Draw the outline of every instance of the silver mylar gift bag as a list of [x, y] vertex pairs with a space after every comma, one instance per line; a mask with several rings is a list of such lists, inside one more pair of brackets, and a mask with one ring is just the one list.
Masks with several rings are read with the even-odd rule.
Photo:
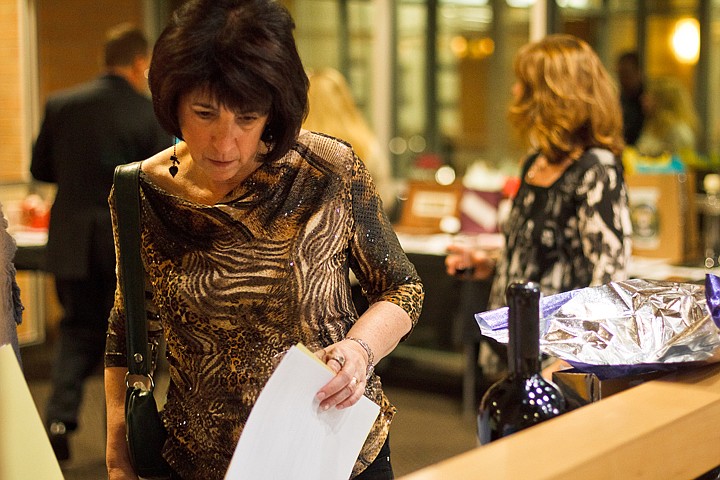
[[[716, 324], [720, 319], [720, 278], [708, 274], [705, 284], [685, 283], [636, 279], [585, 288], [546, 297], [541, 300], [541, 350], [545, 354], [565, 360], [575, 368], [554, 373], [553, 379], [565, 391], [571, 393], [570, 403], [584, 404], [658, 376], [670, 370], [706, 364], [720, 359], [720, 330]], [[507, 308], [476, 314], [482, 334], [507, 343]]]

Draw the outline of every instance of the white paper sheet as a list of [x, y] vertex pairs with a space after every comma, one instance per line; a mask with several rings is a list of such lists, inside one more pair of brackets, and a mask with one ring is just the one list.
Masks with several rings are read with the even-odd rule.
[[340, 410], [333, 408], [322, 412], [315, 396], [319, 389], [333, 377], [334, 373], [301, 344], [291, 348], [284, 357], [261, 393], [250, 415], [235, 451], [225, 480], [263, 479], [268, 480], [348, 480], [355, 461], [379, 412], [379, 406], [364, 396], [352, 407]]

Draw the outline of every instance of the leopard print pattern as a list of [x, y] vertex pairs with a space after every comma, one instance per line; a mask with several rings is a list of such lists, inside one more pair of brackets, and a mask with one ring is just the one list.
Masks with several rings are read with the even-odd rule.
[[[223, 478], [252, 406], [284, 352], [299, 341], [314, 350], [341, 340], [357, 319], [348, 282], [349, 268], [353, 270], [370, 302], [388, 301], [403, 307], [415, 325], [420, 314], [424, 288], [400, 246], [367, 170], [348, 144], [327, 136], [306, 132], [291, 151], [277, 162], [265, 164], [227, 196], [227, 200], [212, 206], [200, 205], [166, 193], [141, 171], [142, 238], [151, 331], [165, 336], [170, 382], [163, 419], [170, 436], [163, 454], [178, 474], [185, 479]], [[385, 440], [395, 409], [383, 393], [380, 377], [373, 375], [364, 394], [382, 407], [353, 470], [354, 476], [372, 462]], [[124, 314], [121, 289], [117, 290], [108, 333], [105, 366], [125, 366]], [[115, 219], [114, 191], [109, 202]]]

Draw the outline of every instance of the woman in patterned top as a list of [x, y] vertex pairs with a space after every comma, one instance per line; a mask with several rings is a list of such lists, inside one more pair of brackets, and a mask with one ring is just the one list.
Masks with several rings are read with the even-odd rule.
[[[608, 74], [595, 53], [586, 42], [570, 35], [558, 34], [524, 46], [517, 54], [514, 65], [517, 81], [514, 86], [509, 118], [517, 130], [524, 133], [532, 149], [522, 168], [521, 184], [508, 217], [502, 227], [506, 242], [504, 250], [497, 261], [481, 251], [469, 252], [476, 279], [483, 279], [495, 274], [488, 307], [495, 308], [505, 305], [505, 288], [514, 281], [537, 281], [546, 295], [623, 279], [631, 250], [631, 225], [620, 155], [624, 146], [622, 138], [622, 116], [617, 94]], [[465, 268], [468, 256], [462, 248], [452, 247], [446, 263], [448, 273], [453, 274], [460, 268]]]
[[[155, 45], [149, 77], [155, 110], [162, 125], [182, 142], [142, 162], [140, 176], [142, 252], [150, 333], [165, 337], [170, 383], [162, 418], [169, 435], [162, 453], [179, 479], [223, 479], [252, 406], [283, 353], [300, 341], [308, 347], [337, 374], [316, 394], [321, 408], [347, 408], [365, 395], [382, 407], [352, 470], [354, 478], [392, 478], [387, 437], [394, 411], [371, 367], [409, 334], [419, 315], [423, 296], [422, 284], [399, 244], [366, 167], [347, 143], [324, 135], [300, 130], [307, 108], [308, 81], [293, 40], [293, 21], [284, 6], [269, 0], [192, 0], [177, 11]], [[118, 287], [108, 330], [105, 377], [108, 420], [107, 466], [110, 479], [135, 478], [126, 450], [124, 426], [125, 320], [122, 293]], [[352, 268], [371, 305], [359, 319], [352, 302], [348, 273]], [[114, 222], [117, 205], [113, 190], [110, 201]]]

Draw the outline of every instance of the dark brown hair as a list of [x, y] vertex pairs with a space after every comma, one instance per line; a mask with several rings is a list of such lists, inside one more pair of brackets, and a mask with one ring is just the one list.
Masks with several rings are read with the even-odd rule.
[[272, 147], [263, 160], [272, 161], [284, 156], [293, 145], [307, 112], [308, 79], [298, 53], [293, 36], [294, 22], [285, 7], [275, 0], [191, 0], [177, 10], [155, 44], [149, 74], [149, 83], [156, 115], [164, 129], [182, 139], [178, 117], [178, 104], [182, 96], [198, 88], [206, 89], [219, 103], [232, 110], [246, 113], [253, 112], [270, 115], [261, 139]]
[[596, 54], [588, 44], [580, 39], [566, 34], [554, 34], [522, 47], [516, 55], [514, 69], [521, 91], [512, 103], [509, 114], [512, 124], [527, 137], [532, 146], [542, 153], [552, 162], [560, 161], [574, 152], [593, 147], [606, 148], [619, 155], [624, 147], [622, 136], [622, 116], [618, 93], [609, 75]]
[[142, 31], [131, 23], [122, 23], [111, 28], [107, 31], [104, 46], [104, 63], [106, 67], [130, 66], [137, 56], [147, 56], [149, 52], [149, 45], [147, 39]]

